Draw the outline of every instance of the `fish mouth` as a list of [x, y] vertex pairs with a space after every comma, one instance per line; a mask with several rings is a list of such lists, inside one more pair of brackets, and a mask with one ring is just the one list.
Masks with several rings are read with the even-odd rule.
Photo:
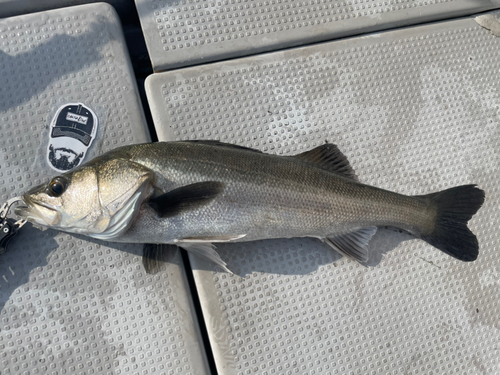
[[49, 226], [54, 224], [55, 219], [58, 215], [58, 211], [52, 206], [44, 202], [39, 201], [34, 199], [26, 194], [22, 196], [22, 204], [18, 206], [14, 209], [14, 213], [30, 222], [45, 226]]

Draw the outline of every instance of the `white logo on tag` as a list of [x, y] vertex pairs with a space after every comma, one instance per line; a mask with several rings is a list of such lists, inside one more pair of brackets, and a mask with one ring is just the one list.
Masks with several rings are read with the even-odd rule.
[[72, 112], [68, 112], [66, 118], [66, 120], [74, 121], [84, 125], [86, 125], [88, 120], [88, 117], [83, 116], [71, 113]]

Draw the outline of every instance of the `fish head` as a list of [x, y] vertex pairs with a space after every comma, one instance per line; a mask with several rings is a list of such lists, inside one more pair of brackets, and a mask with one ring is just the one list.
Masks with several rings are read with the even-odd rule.
[[97, 174], [93, 168], [83, 167], [75, 171], [54, 177], [46, 184], [42, 184], [31, 189], [22, 196], [25, 206], [16, 207], [16, 214], [37, 225], [78, 233], [85, 228], [89, 230], [95, 218], [99, 218], [102, 214], [99, 202], [99, 195], [97, 181]]
[[71, 172], [55, 177], [46, 184], [39, 185], [25, 193], [22, 197], [25, 205], [16, 208], [16, 214], [35, 224], [68, 232], [88, 235], [96, 238], [107, 239], [115, 238], [126, 230], [137, 213], [143, 200], [151, 194], [153, 189], [151, 183], [153, 175], [150, 170], [135, 163], [124, 160], [101, 160], [90, 162]]

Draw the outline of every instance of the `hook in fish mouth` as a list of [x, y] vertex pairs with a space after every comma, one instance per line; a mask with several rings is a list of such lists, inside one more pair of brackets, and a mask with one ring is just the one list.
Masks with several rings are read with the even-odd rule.
[[22, 202], [25, 203], [22, 197], [18, 196], [20, 197], [15, 197], [10, 199], [3, 204], [0, 208], [0, 219], [4, 219], [7, 217], [11, 207], [16, 203], [18, 202]]
[[27, 194], [24, 194], [19, 200], [23, 203], [14, 209], [14, 213], [18, 216], [30, 222], [41, 225], [46, 226], [53, 225], [55, 220], [59, 214], [56, 208], [44, 202], [34, 199]]
[[31, 209], [28, 206], [24, 205], [20, 205], [14, 209], [14, 213], [18, 216], [19, 216], [28, 220], [31, 213]]

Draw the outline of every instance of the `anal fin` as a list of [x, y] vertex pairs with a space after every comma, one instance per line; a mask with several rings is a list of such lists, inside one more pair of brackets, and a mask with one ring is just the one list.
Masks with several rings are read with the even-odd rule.
[[326, 244], [330, 245], [333, 249], [342, 254], [350, 257], [361, 263], [366, 263], [368, 260], [368, 244], [370, 240], [377, 231], [377, 227], [365, 227], [349, 233], [329, 238], [331, 237], [322, 239]]

